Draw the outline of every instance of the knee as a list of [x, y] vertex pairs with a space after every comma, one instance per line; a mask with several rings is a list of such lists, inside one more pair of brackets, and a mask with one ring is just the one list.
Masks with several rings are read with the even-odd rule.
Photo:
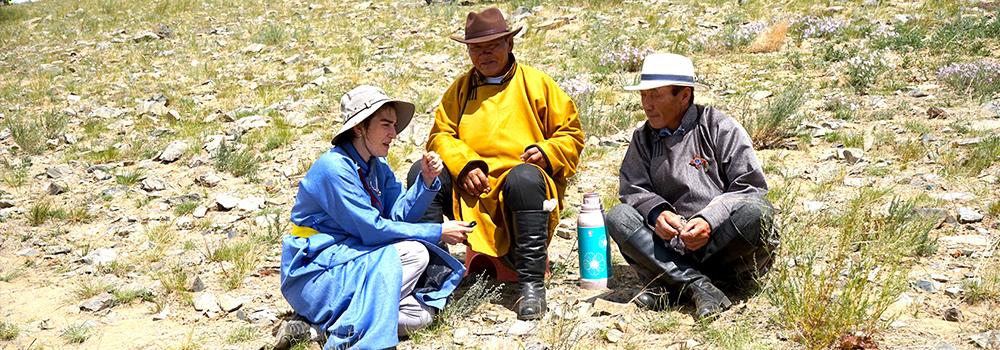
[[536, 166], [528, 164], [520, 164], [511, 169], [505, 181], [512, 187], [519, 188], [530, 186], [536, 186], [544, 188], [545, 180], [545, 176], [540, 169]]
[[633, 232], [640, 228], [643, 224], [641, 214], [632, 206], [625, 204], [618, 204], [610, 209], [605, 216], [607, 229], [609, 234], [615, 242], [621, 243], [627, 240]]
[[[769, 238], [773, 229], [773, 221], [774, 209], [770, 202], [763, 198], [753, 198], [745, 201], [731, 214], [731, 219], [739, 231], [747, 235], [756, 233], [760, 236], [756, 238]], [[748, 238], [754, 238], [756, 237], [745, 237]]]
[[397, 244], [397, 251], [400, 256], [400, 260], [403, 265], [413, 266], [421, 270], [427, 266], [430, 259], [429, 252], [426, 247], [422, 243], [415, 241], [404, 241]]

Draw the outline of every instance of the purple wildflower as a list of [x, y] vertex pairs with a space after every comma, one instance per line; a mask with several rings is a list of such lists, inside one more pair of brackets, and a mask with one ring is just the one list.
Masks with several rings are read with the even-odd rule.
[[641, 48], [630, 46], [619, 45], [617, 49], [613, 49], [605, 52], [600, 58], [599, 63], [602, 66], [612, 68], [619, 68], [625, 71], [630, 72], [638, 71], [641, 66], [643, 60], [652, 50], [645, 48]]
[[796, 24], [797, 27], [801, 28], [802, 38], [827, 38], [839, 32], [846, 27], [846, 22], [845, 20], [828, 17], [822, 17], [808, 16], [800, 19]]
[[969, 89], [973, 90], [982, 95], [989, 95], [1000, 89], [1000, 64], [994, 61], [985, 59], [981, 59], [973, 62], [951, 64], [940, 69], [937, 74], [938, 78], [957, 89], [964, 90]]

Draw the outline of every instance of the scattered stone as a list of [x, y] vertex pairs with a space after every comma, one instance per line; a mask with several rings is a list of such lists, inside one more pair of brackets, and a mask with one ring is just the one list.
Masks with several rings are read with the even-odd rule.
[[805, 200], [803, 203], [804, 207], [807, 212], [814, 213], [818, 212], [822, 210], [827, 206], [824, 202], [816, 201]]
[[299, 54], [295, 54], [282, 60], [282, 63], [286, 65], [290, 65], [296, 63], [301, 60], [301, 55]]
[[984, 215], [978, 212], [975, 208], [965, 207], [960, 207], [958, 210], [958, 219], [959, 223], [965, 224], [972, 223], [977, 223], [983, 221]]
[[987, 102], [982, 105], [982, 107], [983, 111], [987, 113], [989, 115], [995, 117], [1000, 117], [1000, 105], [997, 104], [999, 103], [993, 102]]
[[462, 327], [463, 328], [458, 328], [454, 330], [452, 336], [453, 342], [457, 345], [464, 345], [470, 333], [468, 328]]
[[946, 321], [955, 322], [961, 322], [964, 318], [961, 311], [957, 308], [951, 307], [945, 311], [944, 318]]
[[47, 168], [45, 172], [46, 176], [51, 179], [58, 179], [63, 177], [71, 173], [72, 169], [67, 165], [59, 165]]
[[244, 53], [258, 53], [264, 49], [265, 45], [259, 43], [256, 43], [249, 45], [242, 49], [243, 54]]
[[91, 298], [81, 303], [79, 307], [81, 310], [95, 312], [102, 310], [109, 307], [113, 305], [114, 297], [109, 293], [105, 292]]
[[923, 280], [912, 281], [911, 284], [916, 289], [929, 293], [933, 293], [932, 294], [937, 292], [939, 288], [939, 284], [938, 282]]
[[767, 98], [772, 96], [774, 94], [770, 91], [764, 90], [759, 90], [751, 93], [750, 96], [753, 100], [759, 101]]
[[844, 185], [848, 187], [853, 187], [857, 188], [862, 187], [865, 185], [865, 180], [864, 178], [852, 177], [847, 177], [842, 181], [844, 181]]
[[949, 215], [948, 211], [942, 208], [918, 208], [914, 210], [916, 214], [924, 218], [931, 220], [936, 220], [935, 228], [939, 228], [944, 222], [946, 222], [950, 215]]
[[221, 147], [225, 139], [225, 135], [212, 135], [207, 137], [207, 142], [203, 145], [203, 149], [210, 154], [214, 156]]
[[938, 282], [948, 282], [950, 279], [946, 276], [942, 274], [938, 273], [932, 273], [930, 276], [931, 279]]
[[15, 205], [14, 201], [10, 200], [0, 200], [0, 209], [2, 209], [13, 208]]
[[257, 211], [263, 208], [265, 204], [266, 200], [264, 198], [256, 197], [250, 197], [239, 201], [238, 206], [237, 204], [238, 209], [246, 211]]
[[86, 256], [82, 258], [82, 261], [87, 264], [97, 266], [101, 266], [109, 264], [113, 262], [117, 258], [117, 254], [115, 250], [111, 248], [100, 248], [91, 252]]
[[145, 191], [152, 192], [161, 191], [166, 189], [166, 184], [162, 181], [158, 179], [154, 178], [147, 178], [141, 181], [140, 188]]
[[944, 244], [948, 246], [959, 245], [987, 246], [992, 244], [988, 236], [985, 236], [976, 234], [974, 235], [944, 236], [938, 238], [939, 242]]
[[47, 254], [52, 255], [58, 255], [67, 254], [71, 252], [71, 248], [67, 246], [61, 245], [57, 245], [55, 246], [51, 246], [46, 248], [45, 250]]
[[236, 121], [233, 130], [230, 134], [241, 135], [253, 129], [264, 127], [268, 125], [268, 120], [264, 116], [258, 115], [251, 116], [245, 117]]
[[223, 211], [228, 211], [236, 207], [240, 204], [240, 199], [235, 197], [228, 194], [220, 194], [216, 196], [216, 205], [218, 210]]
[[957, 286], [952, 286], [945, 289], [945, 294], [948, 296], [953, 297], [957, 297], [961, 295], [963, 291], [961, 287]]
[[216, 298], [213, 294], [206, 292], [202, 292], [194, 296], [193, 301], [193, 305], [196, 311], [201, 311], [207, 313], [219, 313], [221, 310], [219, 306], [218, 302]]
[[838, 149], [836, 153], [837, 159], [845, 160], [850, 164], [854, 164], [859, 162], [864, 159], [864, 154], [863, 150], [856, 148], [845, 148], [841, 149]]
[[536, 327], [533, 323], [526, 321], [518, 320], [510, 326], [506, 332], [507, 335], [514, 336], [522, 336], [527, 334], [532, 331]]
[[31, 257], [37, 256], [41, 253], [39, 251], [33, 248], [25, 248], [15, 253], [16, 256]]
[[631, 304], [619, 303], [614, 302], [599, 298], [596, 298], [593, 304], [592, 311], [593, 316], [617, 315], [621, 315], [633, 310]]
[[949, 116], [947, 112], [941, 108], [937, 107], [930, 107], [926, 112], [929, 119], [944, 119], [948, 117]]
[[971, 193], [961, 192], [949, 192], [951, 193], [937, 194], [932, 195], [933, 198], [942, 200], [950, 202], [955, 201], [969, 201], [973, 200], [977, 197]]
[[932, 349], [935, 350], [958, 350], [954, 346], [946, 342], [939, 342], [933, 346]]
[[52, 181], [47, 188], [48, 194], [52, 195], [56, 195], [64, 193], [68, 191], [68, 187], [65, 182], [57, 181]]
[[605, 338], [608, 342], [613, 343], [617, 343], [621, 341], [624, 335], [625, 334], [621, 331], [617, 329], [609, 329], [605, 334]]
[[185, 141], [173, 141], [158, 155], [156, 159], [165, 163], [169, 163], [173, 162], [177, 160], [186, 152], [189, 147]]
[[222, 310], [226, 312], [230, 312], [234, 311], [238, 309], [243, 305], [243, 301], [239, 298], [235, 298], [227, 294], [225, 294], [220, 297], [218, 301], [220, 306]]
[[200, 175], [195, 179], [195, 182], [200, 185], [206, 187], [214, 187], [219, 184], [223, 179], [214, 172], [208, 172]]
[[981, 348], [986, 349], [996, 349], [1000, 348], [1000, 331], [995, 330], [992, 330], [973, 335], [970, 338], [975, 345]]
[[196, 218], [204, 218], [207, 214], [207, 212], [208, 208], [204, 206], [200, 205], [192, 212], [192, 216]]
[[200, 277], [201, 276], [196, 276], [193, 280], [189, 281], [187, 285], [185, 286], [188, 291], [197, 293], [203, 291], [207, 288]]
[[157, 40], [162, 39], [159, 35], [149, 30], [145, 30], [132, 37], [131, 40], [136, 43]]
[[169, 306], [164, 306], [160, 311], [152, 316], [152, 319], [155, 321], [163, 320], [169, 317], [170, 311]]
[[269, 309], [265, 308], [246, 313], [242, 310], [237, 312], [237, 318], [248, 322], [255, 323], [264, 323], [269, 324], [273, 323], [278, 320], [276, 311]]

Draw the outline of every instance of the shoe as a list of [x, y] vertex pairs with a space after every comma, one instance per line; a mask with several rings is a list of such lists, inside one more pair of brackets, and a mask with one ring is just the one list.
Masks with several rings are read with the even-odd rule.
[[320, 329], [318, 325], [312, 325], [305, 321], [300, 319], [284, 321], [275, 334], [276, 343], [272, 349], [279, 350], [287, 350], [297, 343], [305, 341], [323, 341], [325, 337], [325, 333]]
[[733, 304], [730, 300], [722, 291], [717, 288], [706, 278], [698, 281], [687, 286], [691, 298], [695, 304], [695, 319], [698, 321], [710, 321], [715, 319], [723, 311], [728, 309]]
[[520, 320], [535, 320], [543, 317], [547, 309], [546, 304], [546, 293], [544, 285], [544, 276], [547, 259], [547, 250], [548, 230], [550, 213], [543, 210], [521, 210], [512, 212], [513, 216], [513, 242], [514, 266], [517, 273], [520, 290], [520, 296], [513, 306]]
[[641, 309], [644, 309], [654, 311], [662, 311], [667, 309], [670, 305], [669, 292], [662, 288], [650, 288], [642, 291], [633, 298], [633, 303]]

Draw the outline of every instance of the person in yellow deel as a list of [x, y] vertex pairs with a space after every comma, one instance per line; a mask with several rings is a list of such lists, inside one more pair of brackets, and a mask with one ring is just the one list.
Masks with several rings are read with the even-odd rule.
[[[546, 310], [544, 282], [548, 242], [557, 225], [567, 179], [575, 174], [584, 139], [575, 105], [568, 95], [546, 74], [516, 61], [512, 52], [514, 35], [521, 29], [510, 30], [499, 9], [489, 8], [479, 13], [468, 13], [464, 37], [452, 36], [453, 40], [466, 44], [473, 68], [455, 80], [445, 93], [435, 113], [435, 119], [426, 148], [440, 154], [446, 168], [441, 177], [445, 186], [425, 213], [425, 221], [441, 222], [444, 216], [478, 223], [475, 229], [467, 238], [473, 251], [498, 258], [516, 271], [521, 296], [513, 307], [521, 320], [542, 318]], [[419, 171], [412, 169], [408, 177], [415, 178]]]

